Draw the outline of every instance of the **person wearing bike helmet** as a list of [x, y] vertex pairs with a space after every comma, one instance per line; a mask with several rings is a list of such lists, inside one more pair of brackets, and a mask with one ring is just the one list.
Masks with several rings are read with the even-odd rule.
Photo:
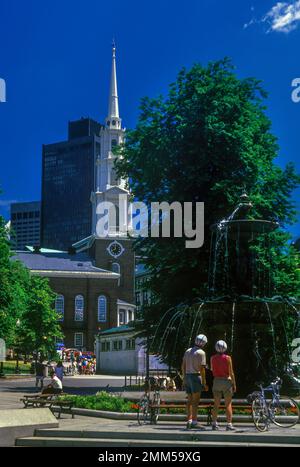
[[232, 395], [236, 390], [235, 376], [233, 370], [232, 360], [230, 356], [226, 354], [227, 346], [226, 341], [220, 340], [216, 342], [215, 348], [217, 353], [211, 357], [211, 368], [214, 378], [212, 392], [213, 390], [214, 401], [214, 405], [212, 413], [212, 430], [218, 430], [219, 428], [217, 421], [218, 411], [222, 397], [224, 397], [226, 410], [227, 424], [226, 430], [231, 431], [235, 430], [232, 424]]
[[183, 358], [182, 367], [182, 372], [185, 382], [185, 386], [188, 398], [187, 405], [187, 429], [199, 427], [204, 430], [203, 426], [198, 425], [197, 419], [199, 402], [201, 393], [201, 389], [207, 391], [205, 372], [206, 362], [206, 355], [203, 349], [207, 342], [207, 337], [203, 334], [201, 334], [196, 337], [194, 346], [186, 350]]

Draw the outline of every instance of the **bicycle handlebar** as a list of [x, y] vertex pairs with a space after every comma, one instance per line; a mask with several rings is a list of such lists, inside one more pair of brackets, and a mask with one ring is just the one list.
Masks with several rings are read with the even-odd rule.
[[279, 387], [282, 385], [282, 381], [280, 377], [276, 377], [275, 380], [270, 383], [269, 386], [265, 387], [263, 387], [263, 383], [260, 382], [255, 384], [262, 390], [269, 391], [270, 391], [274, 389], [274, 386]]

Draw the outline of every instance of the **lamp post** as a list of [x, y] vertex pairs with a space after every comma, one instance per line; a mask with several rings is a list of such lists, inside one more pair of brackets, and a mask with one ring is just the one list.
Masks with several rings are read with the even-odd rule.
[[149, 343], [150, 341], [149, 336], [147, 333], [146, 342], [146, 381], [149, 381], [150, 371], [150, 354]]
[[[20, 373], [19, 364], [19, 349], [17, 344], [16, 361], [15, 373], [18, 374]], [[19, 329], [21, 323], [19, 319], [16, 322], [17, 329]]]
[[147, 332], [146, 343], [146, 376], [147, 380], [149, 380], [150, 374], [150, 348], [152, 343], [153, 333], [152, 335], [152, 330], [155, 326], [154, 325], [150, 325], [149, 332]]

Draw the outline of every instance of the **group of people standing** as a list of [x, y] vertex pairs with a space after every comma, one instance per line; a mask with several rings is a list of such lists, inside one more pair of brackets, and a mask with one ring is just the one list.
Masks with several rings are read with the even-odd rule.
[[[207, 391], [208, 387], [206, 381], [206, 369], [207, 365], [206, 358], [206, 354], [203, 349], [207, 343], [207, 337], [203, 334], [196, 336], [194, 346], [186, 350], [183, 358], [182, 367], [182, 372], [185, 382], [185, 388], [188, 396], [187, 407], [187, 428], [199, 428], [204, 430], [205, 428], [198, 424], [197, 416], [198, 412], [198, 407], [202, 391]], [[212, 413], [212, 430], [218, 430], [219, 428], [217, 421], [218, 413], [222, 397], [224, 397], [226, 412], [227, 423], [226, 430], [231, 432], [235, 429], [232, 424], [232, 396], [236, 391], [236, 384], [232, 361], [231, 357], [226, 354], [227, 346], [226, 341], [220, 340], [215, 343], [216, 353], [210, 358], [210, 369], [214, 377], [212, 390], [214, 399], [214, 405]]]

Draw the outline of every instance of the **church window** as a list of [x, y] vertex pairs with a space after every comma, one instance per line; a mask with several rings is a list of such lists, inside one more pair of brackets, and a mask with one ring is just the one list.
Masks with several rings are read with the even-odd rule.
[[75, 321], [83, 321], [84, 317], [84, 297], [81, 295], [77, 295], [75, 298]]
[[105, 296], [102, 295], [98, 297], [98, 322], [106, 322], [107, 320], [107, 300]]
[[55, 300], [55, 310], [58, 315], [58, 321], [64, 321], [64, 296], [62, 295], [57, 295], [56, 299]]

